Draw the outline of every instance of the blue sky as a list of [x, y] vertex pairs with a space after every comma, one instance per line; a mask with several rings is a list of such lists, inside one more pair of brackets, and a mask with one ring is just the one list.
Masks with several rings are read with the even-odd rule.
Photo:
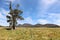
[[0, 0], [0, 25], [2, 25], [6, 26], [10, 24], [6, 22], [7, 20], [6, 15], [10, 15], [8, 14], [10, 10], [9, 9], [9, 2], [5, 2], [7, 1], [11, 1], [12, 3], [13, 8], [15, 8], [16, 3], [17, 4], [21, 4], [20, 5], [19, 9], [23, 10], [23, 12], [22, 16], [23, 16], [25, 20], [21, 21], [21, 20], [16, 21], [18, 22], [18, 24], [28, 23], [33, 24], [41, 23], [39, 24], [47, 24], [47, 23], [60, 25], [60, 0]]

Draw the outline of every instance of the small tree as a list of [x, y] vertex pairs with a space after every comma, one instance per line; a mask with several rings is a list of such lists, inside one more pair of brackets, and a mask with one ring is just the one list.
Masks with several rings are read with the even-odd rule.
[[10, 8], [9, 6], [10, 11], [10, 13], [9, 11], [10, 17], [9, 15], [5, 16], [8, 18], [7, 22], [9, 22], [11, 28], [11, 25], [14, 30], [16, 25], [17, 24], [17, 20], [20, 19], [20, 20], [24, 20], [25, 19], [21, 16], [20, 16], [23, 12], [20, 10], [18, 10], [19, 4], [16, 5], [16, 9], [13, 10], [11, 5], [11, 1], [10, 4]]

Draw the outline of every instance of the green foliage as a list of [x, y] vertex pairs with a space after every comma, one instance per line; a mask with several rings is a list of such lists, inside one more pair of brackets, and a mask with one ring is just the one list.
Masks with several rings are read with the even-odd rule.
[[7, 20], [7, 22], [11, 22], [11, 20]]
[[6, 17], [9, 19], [11, 19], [11, 17], [7, 15]]
[[19, 17], [17, 19], [23, 20], [25, 19], [21, 16], [17, 16]]
[[17, 23], [17, 19], [23, 20], [25, 19], [21, 16], [20, 15], [24, 12], [18, 9], [19, 5], [17, 3], [16, 8], [17, 9], [12, 9], [11, 2], [10, 3], [10, 8], [9, 6], [10, 12], [9, 14], [11, 15], [9, 17], [8, 15], [6, 16], [9, 20], [6, 21], [11, 23], [10, 26], [11, 24], [14, 30]]

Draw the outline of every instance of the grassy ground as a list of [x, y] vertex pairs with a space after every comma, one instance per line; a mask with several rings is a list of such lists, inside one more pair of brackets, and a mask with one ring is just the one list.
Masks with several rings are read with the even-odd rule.
[[0, 28], [0, 40], [60, 40], [60, 28], [18, 28], [15, 30], [7, 30], [3, 28]]

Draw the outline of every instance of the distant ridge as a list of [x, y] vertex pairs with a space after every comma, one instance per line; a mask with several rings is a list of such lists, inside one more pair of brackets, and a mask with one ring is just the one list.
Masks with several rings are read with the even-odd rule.
[[46, 24], [42, 26], [49, 27], [54, 27], [52, 28], [60, 27], [59, 25], [53, 24]]
[[32, 24], [24, 23], [25, 24], [20, 24], [16, 27], [44, 27], [55, 28], [60, 27], [59, 25], [53, 24], [43, 24], [45, 25], [41, 24], [37, 24], [33, 25]]

